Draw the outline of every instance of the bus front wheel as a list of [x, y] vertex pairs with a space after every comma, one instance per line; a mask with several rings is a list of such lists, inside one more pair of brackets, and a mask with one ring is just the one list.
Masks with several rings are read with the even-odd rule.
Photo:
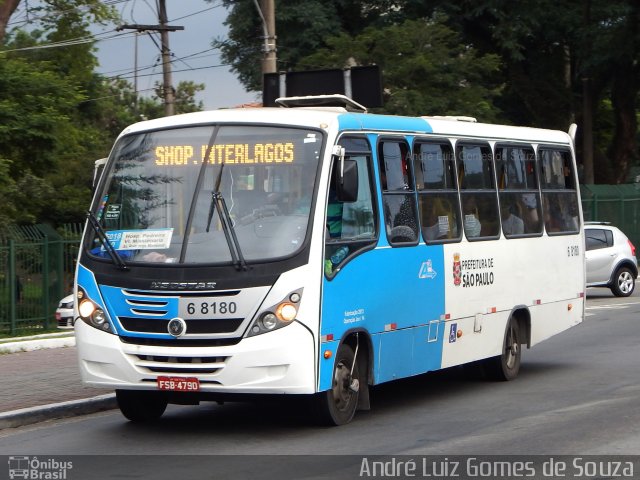
[[505, 336], [501, 355], [487, 359], [485, 362], [486, 371], [491, 379], [502, 381], [506, 381], [513, 380], [518, 374], [520, 368], [521, 358], [521, 338], [519, 322], [513, 317], [509, 322]]
[[358, 405], [360, 376], [358, 364], [355, 360], [354, 352], [350, 346], [343, 344], [338, 348], [335, 360], [332, 383], [332, 388], [317, 395], [315, 399], [317, 412], [321, 423], [331, 425], [343, 425], [348, 423], [352, 420]]
[[139, 390], [116, 390], [116, 399], [121, 413], [129, 420], [133, 422], [146, 422], [158, 419], [163, 415], [168, 403], [165, 397], [160, 392]]

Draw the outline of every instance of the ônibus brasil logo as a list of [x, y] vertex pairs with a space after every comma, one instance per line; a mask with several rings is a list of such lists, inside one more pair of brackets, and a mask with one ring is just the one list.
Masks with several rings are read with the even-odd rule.
[[10, 479], [64, 480], [68, 479], [67, 472], [73, 468], [72, 461], [63, 461], [51, 458], [43, 459], [38, 459], [38, 457], [20, 456], [9, 456], [8, 462], [9, 476]]

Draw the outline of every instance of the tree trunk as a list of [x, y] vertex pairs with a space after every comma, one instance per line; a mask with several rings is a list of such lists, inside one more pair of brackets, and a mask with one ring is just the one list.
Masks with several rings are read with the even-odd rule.
[[6, 28], [9, 21], [12, 15], [20, 3], [21, 0], [0, 0], [0, 43], [2, 43], [6, 34]]
[[640, 59], [640, 8], [637, 2], [628, 2], [631, 8], [626, 19], [626, 24], [623, 33], [627, 43], [616, 63], [613, 73], [613, 78], [611, 98], [614, 111], [615, 129], [610, 152], [615, 175], [616, 183], [622, 183], [626, 182], [630, 169], [637, 157], [637, 130], [638, 124], [636, 112], [638, 93], [640, 86], [640, 67], [638, 63]]
[[637, 131], [636, 100], [638, 93], [637, 69], [629, 64], [616, 69], [612, 87], [612, 105], [614, 110], [615, 130], [610, 153], [615, 175], [615, 180], [618, 184], [626, 182], [631, 167], [636, 159], [637, 151]]

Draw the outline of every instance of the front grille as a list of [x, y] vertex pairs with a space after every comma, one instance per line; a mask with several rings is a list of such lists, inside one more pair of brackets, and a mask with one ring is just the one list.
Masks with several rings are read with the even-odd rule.
[[[187, 334], [218, 334], [235, 332], [243, 322], [244, 318], [233, 318], [229, 319], [201, 319], [195, 320], [185, 319], [187, 327]], [[136, 318], [134, 317], [119, 317], [120, 322], [125, 329], [131, 332], [148, 333], [167, 333], [169, 320], [163, 319]]]
[[73, 317], [64, 317], [66, 318], [62, 318], [57, 321], [58, 328], [73, 328]]
[[219, 347], [235, 345], [241, 341], [241, 337], [220, 339], [194, 339], [184, 338], [168, 339], [146, 338], [124, 336], [120, 336], [120, 341], [127, 344], [145, 346], [174, 347]]
[[196, 357], [184, 357], [153, 355], [143, 355], [137, 354], [132, 356], [138, 358], [135, 362], [137, 367], [154, 373], [185, 374], [197, 375], [208, 374], [214, 374], [224, 367], [224, 363], [228, 357], [220, 356]]

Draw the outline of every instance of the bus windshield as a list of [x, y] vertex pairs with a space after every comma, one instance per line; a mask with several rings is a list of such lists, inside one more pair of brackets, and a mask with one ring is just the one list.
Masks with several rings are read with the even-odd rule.
[[[301, 248], [306, 235], [323, 137], [320, 131], [270, 126], [208, 125], [137, 133], [122, 137], [113, 150], [111, 164], [107, 167], [100, 197], [93, 211], [95, 218], [119, 256], [126, 262], [157, 263], [192, 263], [203, 264], [235, 262], [238, 253], [243, 262], [267, 261], [291, 255]], [[104, 244], [94, 235], [89, 241], [88, 247], [94, 256], [108, 258]]]

